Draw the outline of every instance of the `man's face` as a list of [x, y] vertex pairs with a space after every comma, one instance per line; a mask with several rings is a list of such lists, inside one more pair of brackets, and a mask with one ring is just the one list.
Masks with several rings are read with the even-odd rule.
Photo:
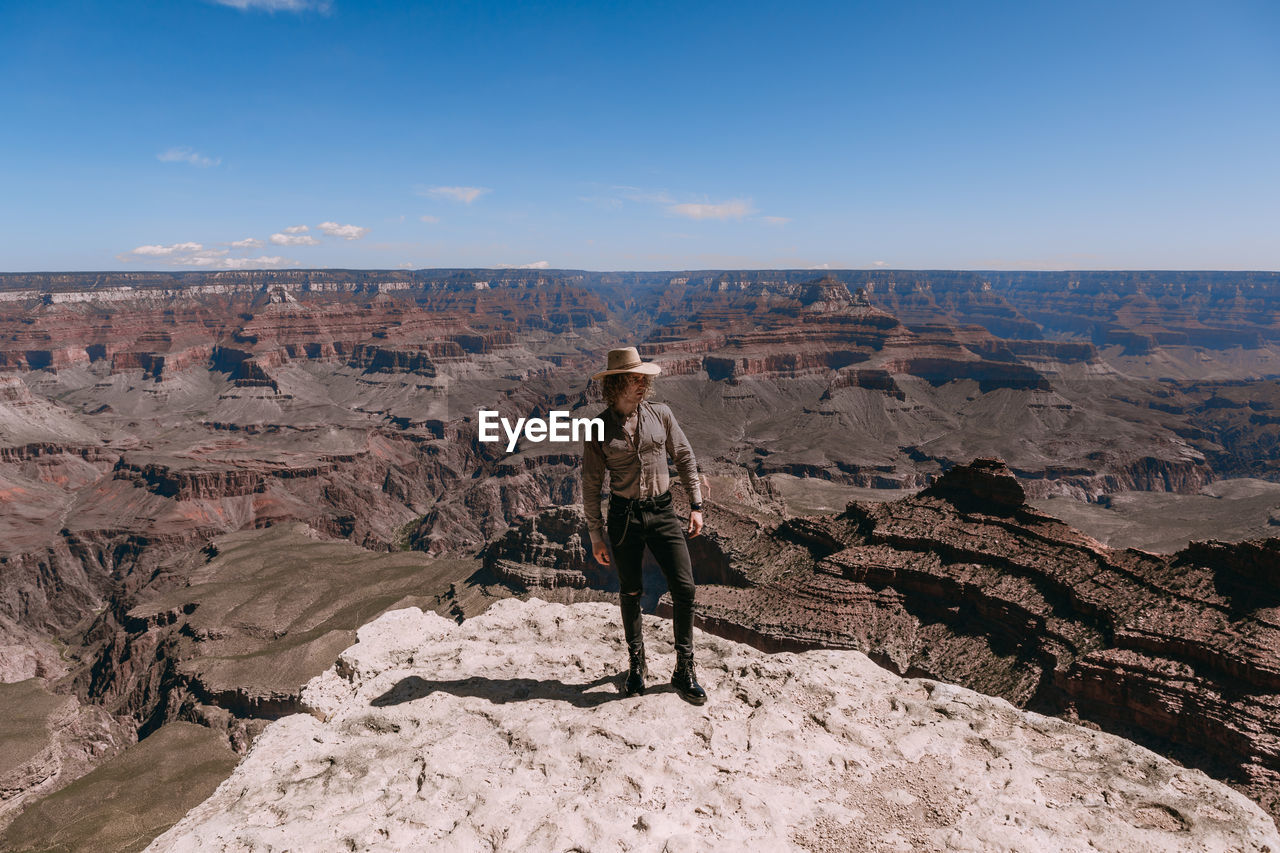
[[645, 375], [637, 373], [629, 373], [625, 375], [627, 383], [621, 397], [623, 401], [631, 405], [638, 405], [643, 395], [647, 377]]

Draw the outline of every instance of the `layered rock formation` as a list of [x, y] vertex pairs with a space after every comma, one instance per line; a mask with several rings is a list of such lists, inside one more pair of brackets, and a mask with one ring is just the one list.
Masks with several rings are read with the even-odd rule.
[[[708, 631], [773, 651], [825, 648], [860, 649], [893, 671], [944, 679], [1038, 710], [1121, 732], [1237, 785], [1275, 814], [1280, 814], [1280, 706], [1275, 701], [1275, 661], [1280, 650], [1280, 593], [1274, 569], [1280, 565], [1280, 539], [1238, 544], [1197, 544], [1168, 556], [1108, 547], [1027, 505], [1020, 483], [1002, 463], [989, 460], [955, 468], [919, 495], [889, 503], [853, 503], [840, 515], [780, 520], [769, 503], [727, 505], [712, 501], [707, 533], [690, 542], [698, 593], [698, 623]], [[567, 602], [614, 595], [617, 581], [582, 552], [586, 524], [577, 508], [558, 508], [520, 523], [490, 546], [486, 562], [512, 595], [551, 596]], [[647, 557], [645, 603], [670, 616], [662, 575]]]
[[484, 565], [501, 582], [524, 589], [583, 589], [591, 587], [616, 590], [616, 576], [591, 558], [589, 533], [586, 529], [585, 516], [579, 507], [558, 507], [527, 518], [485, 548]]
[[[561, 408], [587, 415], [599, 410], [585, 380], [619, 340], [634, 341], [665, 367], [659, 391], [677, 410], [708, 474], [728, 484], [745, 511], [719, 509], [718, 531], [694, 543], [705, 583], [748, 589], [754, 569], [734, 548], [772, 528], [774, 480], [831, 487], [802, 490], [836, 506], [836, 488], [921, 488], [977, 454], [1005, 457], [1027, 493], [1097, 500], [1132, 489], [1190, 493], [1227, 475], [1279, 479], [1274, 368], [1275, 277], [1261, 274], [1092, 274], [1053, 276], [954, 273], [840, 272], [823, 281], [804, 271], [649, 273], [496, 270], [292, 271], [0, 275], [0, 659], [0, 681], [42, 678], [45, 688], [115, 712], [122, 731], [151, 728], [200, 707], [244, 707], [216, 725], [231, 733], [262, 709], [252, 701], [166, 701], [185, 692], [189, 673], [150, 656], [175, 654], [187, 665], [212, 647], [157, 640], [189, 628], [199, 611], [161, 627], [129, 613], [193, 581], [209, 560], [190, 556], [224, 533], [301, 521], [319, 533], [381, 551], [403, 548], [468, 557], [516, 523], [578, 500], [577, 447], [522, 443], [514, 454], [476, 440], [475, 412], [490, 407], [513, 419]], [[438, 575], [439, 610], [457, 619], [477, 612], [495, 597], [537, 592], [569, 602], [611, 595], [576, 549], [547, 549], [560, 535], [537, 522], [482, 568], [467, 560]], [[123, 734], [93, 758], [99, 760], [129, 741]], [[778, 559], [815, 560], [778, 545]]]
[[[1002, 463], [981, 461], [954, 469], [919, 495], [888, 503], [853, 503], [840, 515], [791, 519], [770, 529], [753, 531], [743, 524], [717, 541], [723, 562], [736, 567], [737, 584], [699, 588], [699, 616], [707, 629], [769, 649], [858, 648], [897, 671], [958, 683], [1039, 711], [1086, 720], [1144, 741], [1230, 781], [1280, 816], [1280, 706], [1276, 699], [1280, 678], [1280, 541], [1196, 544], [1172, 556], [1109, 548], [1024, 504], [1021, 486]], [[713, 511], [711, 530], [721, 524]]]
[[[1120, 739], [1015, 709], [1003, 701], [927, 680], [898, 679], [855, 652], [814, 652], [770, 657], [736, 643], [700, 636], [701, 676], [713, 699], [703, 707], [689, 706], [667, 688], [624, 700], [616, 688], [622, 633], [615, 608], [600, 604], [559, 605], [505, 601], [462, 625], [412, 609], [393, 612], [359, 630], [360, 641], [305, 689], [312, 715], [292, 715], [272, 724], [220, 790], [147, 848], [152, 851], [204, 849], [267, 850], [282, 845], [330, 849], [396, 850], [423, 847], [506, 850], [767, 848], [772, 850], [889, 849], [1096, 849], [1122, 851], [1277, 849], [1280, 835], [1257, 807], [1230, 789]], [[674, 658], [664, 625], [646, 621], [654, 669], [664, 672]]]
[[708, 452], [764, 476], [775, 473], [830, 479], [861, 487], [919, 488], [956, 463], [987, 452], [1005, 457], [1036, 495], [1067, 494], [1088, 499], [1124, 489], [1196, 491], [1215, 478], [1205, 452], [1164, 415], [1139, 415], [1140, 426], [1120, 407], [1099, 405], [1099, 393], [1110, 398], [1130, 392], [1132, 384], [1103, 361], [1091, 342], [1001, 339], [979, 326], [943, 322], [950, 315], [934, 314], [931, 321], [909, 324], [873, 305], [865, 290], [852, 294], [841, 280], [827, 278], [816, 282], [760, 281], [684, 281], [670, 286], [659, 302], [658, 323], [643, 348], [677, 378], [662, 385]]
[[[1083, 271], [1033, 272], [914, 270], [846, 270], [829, 272], [828, 276], [864, 293], [868, 301], [913, 327], [921, 324], [979, 325], [1000, 338], [1054, 341], [1069, 336], [1102, 346], [1116, 345], [1140, 352], [1167, 346], [1197, 346], [1210, 348], [1255, 347], [1280, 340], [1280, 323], [1274, 308], [1280, 297], [1280, 272], [1150, 271]], [[786, 291], [813, 279], [810, 271], [689, 272], [667, 280], [669, 290], [704, 287], [726, 292], [763, 288]]]
[[[138, 280], [79, 290], [65, 280], [43, 281], [32, 293], [8, 292], [0, 330], [0, 431], [0, 676], [7, 682], [33, 678], [110, 714], [126, 737], [106, 739], [95, 760], [115, 753], [139, 730], [144, 736], [167, 719], [201, 719], [200, 707], [223, 709], [208, 719], [243, 745], [261, 708], [253, 683], [211, 686], [177, 667], [190, 653], [177, 639], [190, 624], [153, 625], [128, 611], [172, 585], [186, 585], [202, 562], [180, 559], [226, 532], [301, 520], [320, 533], [388, 551], [415, 541], [425, 550], [473, 549], [531, 507], [572, 499], [573, 460], [529, 458], [520, 469], [475, 444], [471, 420], [478, 405], [496, 405], [526, 391], [526, 383], [597, 346], [577, 333], [604, 319], [603, 303], [581, 288], [514, 274], [483, 281], [470, 274], [393, 282], [338, 276], [211, 277], [164, 282]], [[476, 572], [476, 564], [444, 563], [449, 574], [433, 595]], [[51, 775], [63, 785], [90, 765], [65, 761], [67, 772]], [[46, 732], [47, 750], [59, 750], [57, 739]], [[287, 704], [288, 684], [272, 702]], [[13, 711], [0, 695], [0, 714]]]

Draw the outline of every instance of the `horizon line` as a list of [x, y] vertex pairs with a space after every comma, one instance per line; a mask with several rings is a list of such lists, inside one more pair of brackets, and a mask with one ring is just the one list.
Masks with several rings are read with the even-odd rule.
[[950, 272], [1001, 273], [1280, 273], [1280, 269], [1239, 268], [1113, 267], [1082, 268], [902, 267], [852, 267], [830, 268], [782, 267], [727, 267], [640, 269], [633, 268], [597, 269], [563, 267], [533, 268], [509, 266], [446, 266], [442, 267], [387, 268], [383, 267], [307, 267], [224, 269], [149, 269], [129, 270], [71, 269], [16, 270], [0, 271], [0, 276], [45, 275], [120, 275], [128, 276], [164, 274], [190, 276], [201, 276], [254, 273], [312, 273], [317, 272], [402, 273], [479, 271], [499, 273], [515, 272], [533, 274], [562, 273], [634, 273], [661, 274], [729, 272], [806, 272], [818, 275], [835, 273], [898, 272], [923, 273]]

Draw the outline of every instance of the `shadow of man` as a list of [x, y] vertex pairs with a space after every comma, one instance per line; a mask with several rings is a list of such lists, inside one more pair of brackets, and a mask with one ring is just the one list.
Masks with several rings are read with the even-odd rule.
[[[377, 707], [391, 706], [420, 699], [436, 692], [445, 692], [461, 697], [480, 697], [494, 704], [542, 699], [565, 702], [578, 708], [592, 708], [624, 697], [617, 685], [625, 673], [619, 675], [603, 676], [589, 683], [571, 684], [552, 679], [511, 678], [499, 679], [478, 676], [452, 680], [429, 680], [416, 676], [408, 676], [371, 701], [371, 705]], [[671, 691], [669, 685], [655, 685], [649, 693]], [[599, 690], [606, 685], [614, 685], [615, 691]]]

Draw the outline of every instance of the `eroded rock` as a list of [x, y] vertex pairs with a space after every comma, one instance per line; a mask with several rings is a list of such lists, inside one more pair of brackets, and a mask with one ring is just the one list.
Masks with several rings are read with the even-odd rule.
[[[624, 653], [616, 608], [603, 604], [557, 605], [535, 601], [504, 601], [462, 625], [413, 609], [391, 612], [363, 628], [337, 666], [311, 682], [303, 695], [315, 715], [295, 715], [271, 724], [227, 782], [147, 850], [398, 849], [423, 848], [518, 850], [703, 848], [793, 850], [862, 849], [1097, 849], [1119, 851], [1280, 849], [1280, 836], [1262, 811], [1235, 791], [1119, 738], [1016, 709], [1006, 702], [928, 680], [897, 678], [855, 652], [819, 651], [771, 656], [722, 639], [699, 635], [700, 679], [712, 695], [709, 704], [695, 708], [656, 683], [645, 696], [622, 699], [617, 689]], [[652, 670], [665, 674], [674, 661], [666, 624], [646, 618]]]
[[[843, 514], [787, 520], [766, 531], [741, 530], [734, 544], [735, 561], [747, 585], [699, 587], [698, 614], [707, 629], [766, 649], [857, 648], [899, 673], [925, 675], [969, 687], [1045, 713], [1083, 719], [1150, 744], [1240, 786], [1267, 809], [1280, 816], [1280, 582], [1276, 539], [1237, 543], [1195, 543], [1173, 556], [1110, 548], [1017, 500], [1022, 490], [1003, 464], [983, 461], [953, 468], [935, 487], [895, 502], [850, 504]], [[658, 612], [670, 612], [665, 598]]]

